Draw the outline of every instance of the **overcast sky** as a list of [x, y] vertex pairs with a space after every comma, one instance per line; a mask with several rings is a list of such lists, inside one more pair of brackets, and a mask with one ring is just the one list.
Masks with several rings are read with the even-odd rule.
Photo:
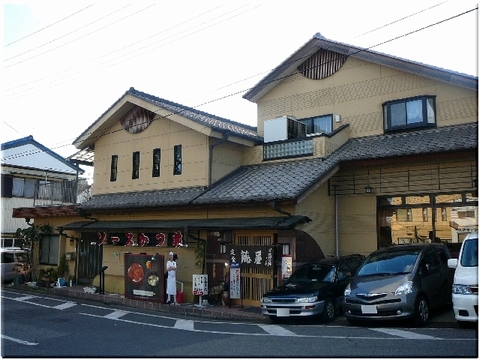
[[243, 94], [317, 33], [330, 39], [467, 74], [477, 76], [477, 37], [478, 13], [476, 1], [464, 0], [434, 1], [430, 0], [376, 1], [363, 0], [331, 1], [257, 1], [249, 3], [238, 1], [95, 1], [58, 1], [38, 0], [3, 2], [4, 34], [3, 80], [1, 143], [30, 135], [37, 141], [63, 156], [70, 156], [78, 150], [71, 143], [131, 87], [159, 97], [249, 125], [256, 126], [256, 106], [243, 98]]

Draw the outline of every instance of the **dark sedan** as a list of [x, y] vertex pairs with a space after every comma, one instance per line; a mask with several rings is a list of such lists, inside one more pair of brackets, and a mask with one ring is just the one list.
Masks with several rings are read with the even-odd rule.
[[307, 263], [298, 268], [284, 284], [275, 288], [268, 292], [262, 297], [261, 304], [262, 314], [269, 317], [274, 321], [279, 318], [292, 317], [319, 316], [325, 321], [332, 321], [341, 308], [343, 300], [343, 294], [345, 288], [361, 264], [365, 257], [357, 254], [340, 257], [331, 257]]

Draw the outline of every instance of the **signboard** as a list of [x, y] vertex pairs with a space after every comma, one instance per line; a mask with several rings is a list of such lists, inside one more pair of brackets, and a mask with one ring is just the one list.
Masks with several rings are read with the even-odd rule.
[[237, 263], [240, 267], [244, 267], [248, 266], [250, 267], [269, 268], [273, 267], [273, 246], [258, 246], [236, 245], [230, 245], [227, 247], [230, 260], [230, 263]]
[[282, 278], [284, 281], [290, 277], [292, 273], [292, 256], [290, 255], [286, 255], [282, 256]]
[[125, 284], [125, 297], [132, 298], [140, 300], [159, 301], [163, 302], [165, 297], [164, 282], [164, 256], [157, 254], [155, 256], [144, 254], [136, 254], [126, 253], [124, 258], [125, 270], [124, 278]]
[[197, 295], [201, 296], [208, 295], [208, 275], [204, 274], [193, 274], [193, 295]]
[[230, 299], [240, 299], [241, 297], [241, 274], [240, 265], [237, 263], [231, 263], [230, 266]]

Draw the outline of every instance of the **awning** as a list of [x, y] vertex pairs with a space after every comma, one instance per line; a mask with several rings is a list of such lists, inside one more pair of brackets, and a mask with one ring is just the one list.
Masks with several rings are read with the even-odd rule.
[[142, 230], [165, 229], [207, 229], [211, 230], [256, 229], [292, 229], [297, 225], [312, 221], [306, 216], [290, 216], [286, 217], [241, 218], [223, 219], [192, 219], [170, 220], [116, 221], [86, 221], [69, 223], [58, 228], [64, 230], [95, 231], [116, 230]]

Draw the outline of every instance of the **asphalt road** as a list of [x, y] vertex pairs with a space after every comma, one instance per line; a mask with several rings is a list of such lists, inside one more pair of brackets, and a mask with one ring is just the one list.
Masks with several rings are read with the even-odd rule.
[[474, 329], [386, 327], [357, 327], [328, 324], [297, 324], [288, 322], [284, 324], [214, 321], [130, 308], [38, 294], [29, 294], [7, 290], [1, 292], [2, 302], [2, 357], [397, 357], [478, 357], [478, 332]]

